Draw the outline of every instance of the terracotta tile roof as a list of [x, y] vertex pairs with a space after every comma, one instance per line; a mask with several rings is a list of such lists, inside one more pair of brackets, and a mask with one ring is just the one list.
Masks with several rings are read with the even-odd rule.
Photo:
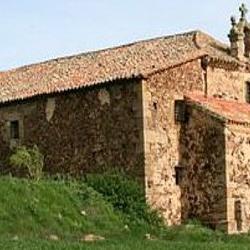
[[192, 32], [142, 41], [127, 45], [109, 49], [66, 57], [26, 66], [0, 73], [0, 103], [27, 98], [39, 95], [64, 91], [111, 81], [115, 79], [131, 78], [145, 76], [158, 70], [170, 67], [208, 54], [214, 57], [222, 58], [225, 60], [234, 61], [235, 59], [228, 55], [226, 46], [220, 43], [209, 36], [199, 31]]
[[249, 125], [250, 125], [250, 104], [234, 101], [230, 101], [222, 99], [220, 99], [212, 97], [205, 97], [203, 93], [197, 92], [186, 93], [185, 98], [187, 101], [195, 104], [215, 115], [217, 117], [222, 119], [223, 121], [236, 124]]

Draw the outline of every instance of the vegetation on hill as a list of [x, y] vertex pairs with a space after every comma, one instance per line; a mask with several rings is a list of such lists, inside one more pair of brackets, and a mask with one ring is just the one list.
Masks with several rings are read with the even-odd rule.
[[104, 199], [108, 202], [112, 204], [116, 212], [120, 212], [128, 223], [139, 224], [144, 224], [146, 223], [153, 226], [163, 226], [163, 221], [157, 212], [152, 210], [146, 203], [145, 194], [142, 186], [138, 185], [138, 183], [125, 174], [119, 171], [107, 171], [106, 173], [100, 174], [95, 174], [87, 175], [85, 180], [88, 185], [98, 192], [103, 195]]
[[[10, 177], [0, 177], [0, 189], [1, 193], [0, 200], [0, 249], [23, 250], [69, 249], [76, 250], [84, 249], [95, 250], [107, 249], [112, 250], [124, 250], [135, 249], [139, 250], [192, 249], [250, 249], [250, 235], [228, 236], [218, 231], [213, 231], [196, 222], [190, 222], [185, 225], [169, 228], [165, 227], [156, 213], [151, 211], [141, 196], [142, 190], [132, 180], [128, 180], [124, 175], [114, 174], [106, 174], [101, 176], [92, 175], [87, 178], [86, 183], [82, 181], [44, 179], [38, 180], [18, 179]], [[95, 240], [86, 240], [86, 236], [97, 236]]]
[[44, 161], [44, 157], [37, 146], [38, 145], [34, 145], [32, 148], [28, 148], [24, 146], [17, 147], [11, 155], [9, 159], [9, 163], [14, 167], [19, 169], [20, 170], [25, 170], [28, 172], [28, 176], [33, 179], [38, 180], [42, 178], [43, 174]]
[[124, 227], [121, 220], [118, 215], [114, 213], [112, 206], [105, 201], [102, 196], [89, 187], [82, 183], [80, 184], [73, 181], [69, 182], [48, 180], [42, 180], [38, 182], [24, 179], [6, 178], [0, 179], [0, 212], [0, 237], [4, 237], [10, 239], [29, 238], [48, 239], [54, 235], [59, 239], [66, 240], [81, 240], [84, 234], [94, 233], [102, 235], [106, 237], [111, 237], [111, 234], [121, 233]]

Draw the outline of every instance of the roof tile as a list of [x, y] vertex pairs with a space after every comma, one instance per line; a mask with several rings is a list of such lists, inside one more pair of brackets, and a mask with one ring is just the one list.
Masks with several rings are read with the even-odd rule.
[[185, 99], [190, 102], [194, 103], [207, 110], [213, 113], [217, 116], [220, 117], [226, 121], [244, 125], [246, 124], [250, 125], [250, 104], [241, 102], [233, 101], [226, 100], [212, 97], [205, 97], [203, 93], [199, 92], [190, 92], [185, 95]]
[[207, 54], [233, 61], [234, 59], [228, 55], [226, 46], [220, 43], [209, 36], [199, 31], [194, 31], [188, 33], [142, 41], [127, 45], [109, 49], [81, 54], [73, 56], [60, 58], [7, 71], [0, 73], [0, 103], [32, 97], [38, 95], [64, 91], [88, 86], [106, 82], [118, 79], [145, 76], [151, 73]]

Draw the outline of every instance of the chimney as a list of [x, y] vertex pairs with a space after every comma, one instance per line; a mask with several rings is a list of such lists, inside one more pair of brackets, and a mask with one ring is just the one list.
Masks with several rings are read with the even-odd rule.
[[232, 27], [228, 36], [230, 41], [230, 52], [232, 56], [238, 58], [239, 60], [243, 60], [245, 59], [245, 55], [248, 54], [246, 50], [246, 46], [245, 41], [246, 41], [245, 36], [246, 36], [245, 32], [249, 25], [246, 19], [247, 10], [244, 4], [242, 4], [239, 9], [241, 13], [241, 17], [238, 23], [237, 24], [236, 19], [235, 17], [231, 17], [231, 23]]

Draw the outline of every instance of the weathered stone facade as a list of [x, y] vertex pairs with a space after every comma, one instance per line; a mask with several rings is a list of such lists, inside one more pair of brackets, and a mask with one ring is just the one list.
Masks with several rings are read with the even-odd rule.
[[183, 180], [180, 186], [182, 195], [182, 217], [184, 220], [190, 218], [196, 218], [213, 227], [226, 229], [225, 224], [227, 220], [226, 195], [226, 170], [225, 147], [224, 124], [222, 121], [215, 117], [210, 115], [194, 105], [190, 105], [188, 108], [188, 114], [189, 118], [187, 123], [182, 124], [179, 138], [180, 142], [179, 151], [179, 163], [183, 169]]
[[90, 89], [59, 95], [51, 96], [45, 96], [25, 102], [15, 103], [0, 108], [0, 123], [1, 127], [0, 142], [0, 154], [2, 162], [6, 158], [13, 142], [9, 137], [10, 132], [8, 122], [12, 120], [18, 120], [22, 125], [20, 139], [16, 142], [26, 145], [31, 146], [35, 144], [40, 148], [45, 157], [46, 170], [53, 174], [56, 173], [67, 173], [78, 175], [95, 171], [95, 172], [102, 171], [104, 167], [121, 167], [132, 175], [144, 179], [143, 160], [143, 136], [141, 102], [141, 83], [133, 80], [127, 81], [114, 83], [111, 85], [106, 84], [105, 87], [94, 87]]
[[226, 149], [226, 160], [227, 198], [227, 208], [228, 232], [232, 233], [243, 232], [248, 232], [250, 228], [250, 171], [249, 167], [250, 161], [250, 127], [241, 126], [233, 125], [229, 124], [225, 129]]
[[242, 68], [238, 69], [228, 69], [209, 66], [207, 70], [207, 92], [208, 96], [213, 96], [229, 100], [235, 100], [243, 102], [245, 102], [246, 98], [246, 84], [248, 80], [249, 82], [250, 77], [250, 73], [243, 69]]
[[[228, 106], [233, 105], [237, 113], [237, 107], [241, 103], [233, 102], [219, 101], [220, 105], [218, 105], [218, 100], [213, 101], [210, 97], [208, 101], [203, 97], [205, 101], [203, 104], [196, 101], [187, 99], [187, 108], [188, 120], [181, 124], [181, 130], [179, 138], [179, 164], [181, 165], [183, 173], [180, 185], [182, 210], [182, 219], [193, 218], [197, 218], [206, 224], [216, 228], [221, 229], [229, 233], [237, 233], [248, 232], [250, 228], [250, 172], [249, 168], [250, 160], [250, 123], [239, 119], [241, 116], [235, 116], [239, 121], [234, 121], [226, 115]], [[245, 103], [246, 113], [250, 110], [249, 105]], [[220, 114], [214, 111], [224, 108]], [[243, 114], [242, 118], [246, 118]]]
[[180, 126], [175, 123], [174, 115], [175, 99], [183, 99], [183, 93], [188, 90], [203, 90], [203, 78], [200, 60], [196, 60], [171, 69], [153, 75], [143, 82], [143, 88], [144, 121], [145, 151], [145, 159], [146, 193], [149, 203], [160, 210], [169, 225], [181, 223], [181, 195], [180, 188], [175, 183], [175, 168], [178, 164], [178, 141]]

